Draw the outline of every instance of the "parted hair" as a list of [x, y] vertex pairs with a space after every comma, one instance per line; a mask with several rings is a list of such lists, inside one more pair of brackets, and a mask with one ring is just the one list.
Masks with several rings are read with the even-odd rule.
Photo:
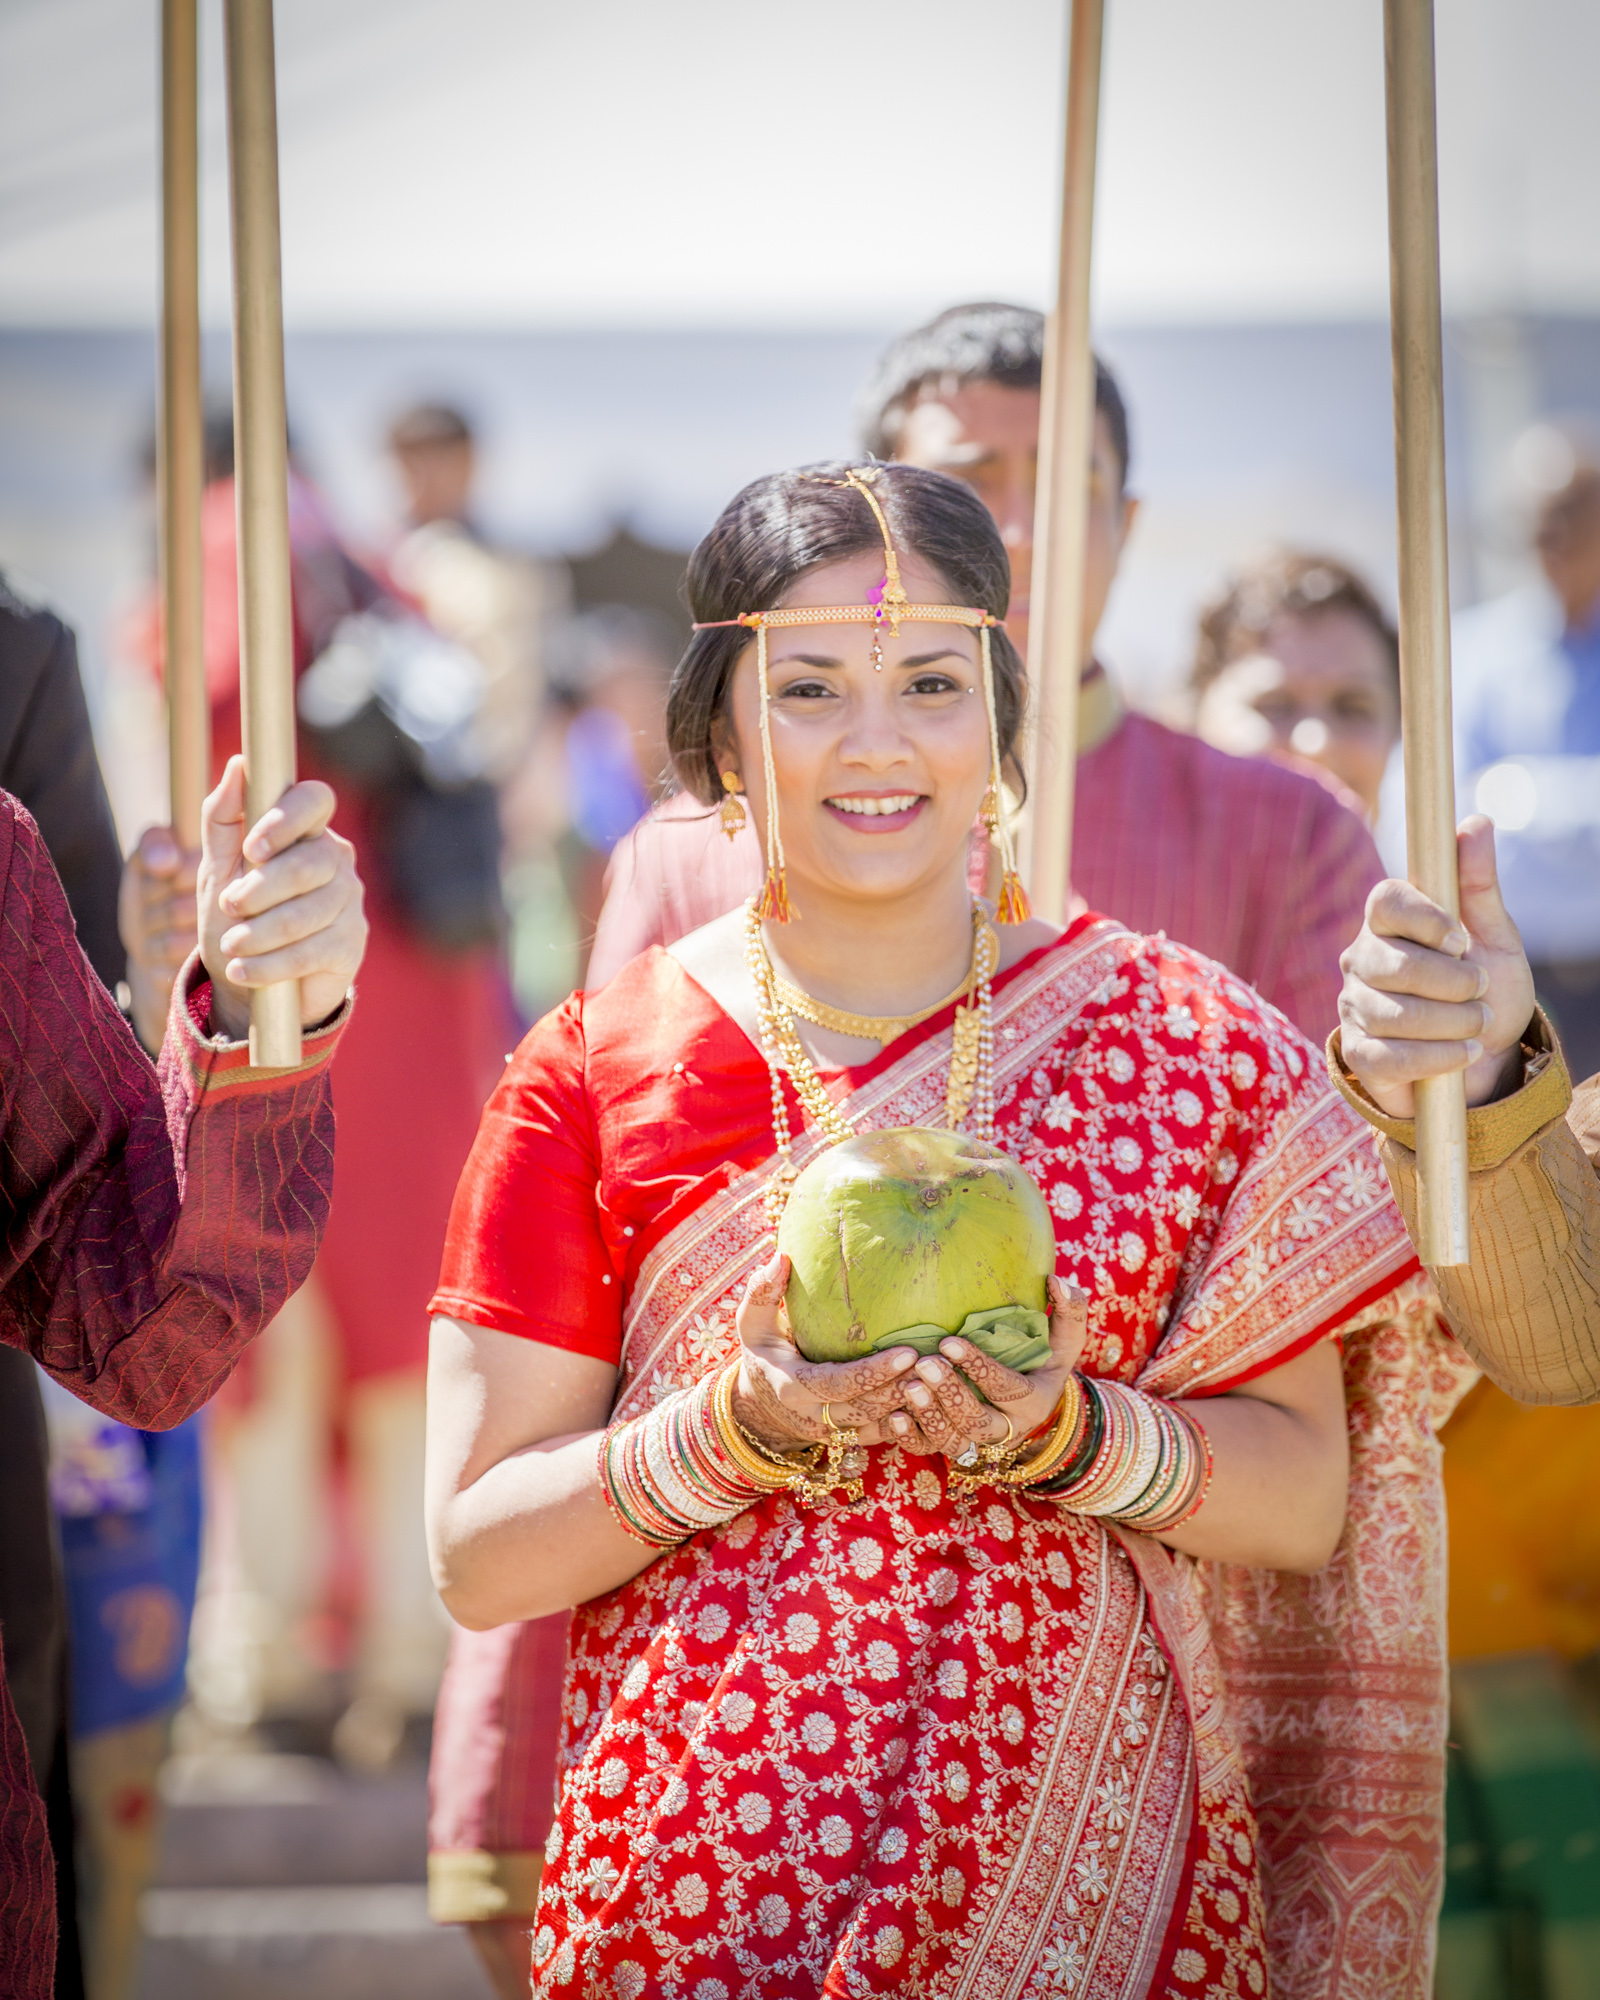
[[[750, 484], [732, 500], [690, 557], [686, 587], [695, 622], [715, 622], [774, 608], [797, 579], [815, 566], [883, 548], [880, 530], [863, 495], [841, 483], [851, 463], [840, 460], [773, 474]], [[1011, 588], [1009, 560], [992, 516], [970, 487], [952, 478], [920, 467], [877, 465], [874, 489], [902, 560], [914, 553], [943, 577], [953, 601], [1005, 617]], [[715, 751], [727, 742], [730, 691], [735, 663], [754, 635], [746, 628], [735, 626], [695, 632], [671, 679], [666, 730], [674, 774], [683, 788], [708, 805], [722, 796]], [[990, 631], [1001, 758], [1011, 759], [1025, 709], [1024, 665], [1002, 627]]]

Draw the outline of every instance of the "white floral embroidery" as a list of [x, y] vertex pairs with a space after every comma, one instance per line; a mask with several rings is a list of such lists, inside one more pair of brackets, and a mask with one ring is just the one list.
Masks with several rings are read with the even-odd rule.
[[1192, 1040], [1199, 1032], [1198, 1024], [1189, 1008], [1181, 1004], [1174, 1004], [1166, 1010], [1162, 1024], [1168, 1034], [1181, 1041]]
[[547, 1923], [539, 1928], [534, 1937], [532, 1945], [532, 1954], [535, 1964], [541, 1966], [551, 1954], [555, 1945], [555, 1933]]
[[1213, 1179], [1224, 1185], [1231, 1183], [1238, 1173], [1238, 1162], [1236, 1154], [1229, 1148], [1223, 1148], [1217, 1153], [1212, 1169]]
[[1199, 1193], [1190, 1186], [1183, 1186], [1177, 1190], [1173, 1203], [1173, 1215], [1180, 1228], [1187, 1230], [1192, 1228], [1199, 1215], [1202, 1205]]
[[879, 1639], [870, 1642], [866, 1648], [864, 1658], [865, 1669], [871, 1677], [881, 1682], [892, 1680], [900, 1667], [899, 1654], [895, 1647], [887, 1641]]
[[1047, 1554], [1045, 1560], [1046, 1573], [1057, 1588], [1064, 1591], [1071, 1588], [1073, 1581], [1073, 1570], [1069, 1559], [1063, 1550], [1052, 1548]]
[[598, 1778], [598, 1788], [604, 1797], [616, 1798], [626, 1786], [628, 1778], [628, 1767], [621, 1758], [610, 1758], [602, 1765]]
[[824, 1754], [833, 1747], [837, 1734], [835, 1724], [827, 1714], [819, 1710], [807, 1714], [800, 1726], [800, 1735], [805, 1748], [816, 1755]]
[[1187, 1089], [1178, 1089], [1172, 1099], [1173, 1116], [1185, 1127], [1194, 1127], [1204, 1117], [1204, 1107], [1198, 1095]]
[[802, 1653], [808, 1652], [815, 1647], [820, 1637], [820, 1627], [816, 1618], [809, 1613], [797, 1612], [789, 1616], [784, 1625], [785, 1642], [791, 1651]]
[[639, 2000], [645, 1991], [647, 1981], [644, 1969], [637, 1961], [619, 1962], [612, 1976], [612, 1986], [618, 2000]]
[[971, 1781], [969, 1772], [964, 1764], [953, 1761], [945, 1767], [943, 1776], [944, 1788], [947, 1796], [953, 1803], [960, 1803], [968, 1796]]
[[985, 1513], [985, 1523], [990, 1533], [999, 1541], [1003, 1543], [1009, 1542], [1015, 1534], [1015, 1518], [1009, 1510], [997, 1504], [989, 1507]]
[[1206, 1967], [1204, 1958], [1192, 1948], [1184, 1947], [1177, 1952], [1173, 1961], [1173, 1975], [1185, 1984], [1197, 1984], [1205, 1977]]
[[934, 1685], [939, 1695], [951, 1699], [958, 1699], [965, 1695], [968, 1683], [967, 1669], [960, 1660], [947, 1659], [940, 1662], [934, 1677]]
[[1136, 1066], [1132, 1057], [1122, 1048], [1113, 1045], [1105, 1052], [1104, 1065], [1107, 1073], [1118, 1085], [1125, 1085], [1132, 1080], [1136, 1072]]
[[1008, 1704], [1002, 1708], [998, 1719], [1001, 1733], [1007, 1742], [1014, 1746], [1021, 1742], [1025, 1733], [1025, 1719], [1020, 1709], [1013, 1704]]
[[641, 1655], [630, 1666], [622, 1682], [621, 1696], [624, 1701], [636, 1701], [643, 1695], [650, 1682], [650, 1668], [647, 1659]]
[[790, 1906], [784, 1897], [776, 1893], [763, 1896], [757, 1904], [755, 1914], [758, 1927], [767, 1937], [776, 1937], [786, 1928], [790, 1919]]
[[725, 1606], [717, 1603], [709, 1603], [701, 1611], [695, 1625], [696, 1636], [704, 1643], [714, 1643], [723, 1637], [731, 1622], [731, 1614]]
[[1064, 1093], [1052, 1099], [1042, 1114], [1044, 1123], [1057, 1130], [1068, 1131], [1079, 1115], [1069, 1096]]
[[1142, 1168], [1144, 1157], [1142, 1149], [1131, 1137], [1121, 1134], [1112, 1140], [1110, 1152], [1113, 1165], [1121, 1172], [1130, 1174]]
[[734, 1814], [742, 1830], [749, 1836], [762, 1832], [770, 1822], [772, 1811], [769, 1801], [760, 1793], [747, 1792], [735, 1802]]
[[544, 1852], [547, 1865], [553, 1866], [559, 1860], [563, 1847], [564, 1837], [558, 1820], [552, 1826], [546, 1842]]
[[1241, 1905], [1237, 1896], [1232, 1889], [1224, 1888], [1217, 1893], [1216, 1904], [1218, 1913], [1224, 1923], [1230, 1926], [1237, 1924], [1241, 1914]]
[[1106, 1825], [1113, 1831], [1119, 1831], [1127, 1825], [1131, 1815], [1131, 1791], [1126, 1778], [1112, 1774], [1102, 1781], [1097, 1793]]
[[690, 1793], [686, 1781], [680, 1777], [675, 1777], [668, 1786], [663, 1796], [659, 1810], [663, 1816], [674, 1814], [682, 1810], [689, 1801]]
[[1020, 1604], [1013, 1600], [1006, 1600], [999, 1608], [999, 1623], [1002, 1636], [1010, 1644], [1014, 1645], [1021, 1640], [1025, 1627], [1024, 1615]]
[[1126, 1231], [1119, 1237], [1117, 1248], [1119, 1261], [1127, 1271], [1138, 1271], [1144, 1264], [1148, 1254], [1148, 1247], [1143, 1237], [1133, 1231]]
[[621, 1871], [608, 1856], [600, 1855], [591, 1860], [582, 1880], [590, 1896], [602, 1901], [621, 1879]]
[[1083, 1203], [1081, 1193], [1071, 1182], [1063, 1180], [1053, 1185], [1049, 1193], [1049, 1204], [1057, 1216], [1066, 1221], [1074, 1220], [1082, 1213]]
[[697, 1874], [689, 1874], [679, 1879], [673, 1890], [673, 1899], [680, 1913], [686, 1917], [699, 1916], [709, 1903], [709, 1892], [703, 1877]]
[[912, 1493], [915, 1504], [923, 1509], [932, 1510], [939, 1506], [943, 1497], [943, 1488], [937, 1475], [930, 1470], [922, 1469], [917, 1472], [912, 1482]]
[[886, 1925], [878, 1930], [874, 1937], [872, 1947], [874, 1958], [879, 1966], [886, 1969], [894, 1967], [902, 1955], [904, 1946], [903, 1934], [896, 1926]]
[[909, 1844], [905, 1830], [899, 1827], [890, 1827], [883, 1833], [878, 1845], [878, 1857], [891, 1865], [897, 1864], [906, 1854]]
[[573, 1693], [568, 1704], [568, 1710], [573, 1726], [577, 1729], [582, 1729], [588, 1717], [590, 1704], [586, 1691], [578, 1687]]
[[927, 1594], [932, 1603], [941, 1608], [946, 1607], [954, 1601], [958, 1590], [958, 1580], [954, 1571], [941, 1567], [931, 1572], [927, 1584]]
[[753, 1697], [741, 1690], [734, 1690], [725, 1697], [719, 1712], [724, 1725], [734, 1732], [743, 1732], [757, 1716], [757, 1706]]
[[877, 1542], [862, 1536], [851, 1543], [849, 1553], [851, 1566], [857, 1576], [865, 1581], [876, 1575], [883, 1566], [883, 1551]]
[[825, 1854], [834, 1859], [842, 1857], [849, 1849], [852, 1843], [852, 1834], [848, 1822], [838, 1815], [829, 1815], [822, 1820], [817, 1831], [818, 1843]]
[[1229, 1066], [1233, 1083], [1238, 1090], [1246, 1091], [1253, 1087], [1259, 1076], [1258, 1065], [1250, 1055], [1242, 1051], [1236, 1051], [1232, 1057]]
[[940, 1873], [939, 1892], [942, 1900], [948, 1907], [958, 1907], [964, 1897], [966, 1890], [966, 1880], [960, 1869], [954, 1866], [948, 1866]]

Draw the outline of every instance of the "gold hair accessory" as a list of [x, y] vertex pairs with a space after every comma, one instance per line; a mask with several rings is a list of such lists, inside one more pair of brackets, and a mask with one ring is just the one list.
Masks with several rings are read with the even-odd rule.
[[990, 634], [1001, 621], [988, 611], [974, 607], [911, 603], [903, 587], [897, 550], [882, 505], [872, 489], [879, 476], [879, 467], [850, 468], [842, 479], [827, 482], [859, 493], [872, 511], [884, 543], [885, 578], [862, 605], [794, 608], [742, 613], [735, 618], [695, 622], [693, 631], [741, 627], [755, 631], [757, 647], [758, 708], [767, 816], [766, 869], [757, 908], [761, 920], [788, 923], [796, 914], [787, 893], [785, 857], [780, 826], [771, 730], [767, 635], [770, 629], [835, 624], [870, 624], [873, 628], [871, 659], [875, 671], [883, 670], [883, 628], [898, 639], [902, 623], [954, 624], [979, 630], [983, 688], [991, 751], [990, 779], [984, 811], [993, 815], [992, 829], [1001, 852], [1003, 877], [995, 915], [1001, 924], [1026, 922], [1031, 912], [1016, 864], [1011, 830], [1002, 805], [1002, 777]]
[[720, 813], [721, 829], [731, 843], [747, 824], [747, 815], [741, 794], [741, 782], [737, 773], [725, 770], [722, 774], [722, 784], [726, 795], [722, 803]]

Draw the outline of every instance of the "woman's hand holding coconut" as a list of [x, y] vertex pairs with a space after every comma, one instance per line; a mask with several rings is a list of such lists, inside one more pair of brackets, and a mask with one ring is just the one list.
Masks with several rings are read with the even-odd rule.
[[971, 1446], [1020, 1440], [1053, 1418], [1086, 1341], [1087, 1298], [1075, 1288], [1049, 1279], [1050, 1361], [1027, 1374], [1006, 1367], [969, 1342], [953, 1336], [940, 1344], [940, 1359], [895, 1346], [853, 1362], [810, 1362], [801, 1354], [787, 1325], [781, 1302], [790, 1277], [789, 1259], [780, 1253], [752, 1279], [736, 1319], [744, 1354], [732, 1406], [741, 1426], [769, 1450], [783, 1452], [827, 1442], [833, 1431], [852, 1429], [859, 1445], [897, 1444], [914, 1453], [958, 1457]]
[[885, 1423], [902, 1404], [909, 1372], [918, 1357], [912, 1348], [891, 1349], [851, 1362], [809, 1362], [802, 1356], [787, 1327], [782, 1302], [790, 1274], [789, 1259], [780, 1253], [753, 1277], [736, 1318], [744, 1355], [732, 1405], [740, 1425], [770, 1451], [785, 1452], [827, 1441], [831, 1430], [853, 1429], [862, 1445], [889, 1441]]
[[940, 1454], [958, 1461], [969, 1447], [1019, 1442], [1054, 1418], [1071, 1374], [1081, 1356], [1087, 1337], [1087, 1296], [1052, 1276], [1047, 1282], [1050, 1360], [1026, 1374], [1005, 1366], [970, 1342], [953, 1335], [940, 1343], [939, 1357], [921, 1356], [903, 1390], [903, 1406], [889, 1415], [888, 1440], [915, 1454]]

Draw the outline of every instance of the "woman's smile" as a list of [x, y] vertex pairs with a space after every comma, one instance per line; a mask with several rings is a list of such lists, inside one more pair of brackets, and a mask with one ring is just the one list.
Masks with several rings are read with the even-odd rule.
[[906, 791], [876, 793], [857, 791], [828, 796], [823, 802], [826, 809], [842, 823], [850, 826], [854, 831], [874, 835], [889, 833], [913, 824], [929, 801], [928, 795]]

